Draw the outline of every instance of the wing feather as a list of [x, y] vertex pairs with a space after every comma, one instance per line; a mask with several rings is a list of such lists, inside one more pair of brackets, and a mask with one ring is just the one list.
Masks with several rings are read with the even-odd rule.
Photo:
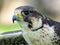
[[0, 34], [0, 45], [28, 45], [24, 38], [23, 38], [22, 34], [22, 30], [20, 30], [16, 31], [7, 32]]

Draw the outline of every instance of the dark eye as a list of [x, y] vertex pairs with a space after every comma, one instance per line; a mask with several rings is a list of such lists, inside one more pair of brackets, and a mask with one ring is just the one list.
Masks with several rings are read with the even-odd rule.
[[33, 13], [33, 11], [30, 11], [30, 13]]
[[24, 14], [27, 15], [29, 14], [29, 11], [24, 11]]

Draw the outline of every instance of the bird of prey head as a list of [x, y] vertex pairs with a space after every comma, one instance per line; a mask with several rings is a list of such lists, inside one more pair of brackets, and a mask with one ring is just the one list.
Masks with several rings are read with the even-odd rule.
[[30, 6], [21, 6], [17, 8], [16, 8], [14, 12], [13, 21], [13, 22], [16, 21], [18, 22], [22, 29], [27, 30], [35, 30], [42, 27], [43, 26], [42, 21], [43, 16], [37, 12], [37, 10]]

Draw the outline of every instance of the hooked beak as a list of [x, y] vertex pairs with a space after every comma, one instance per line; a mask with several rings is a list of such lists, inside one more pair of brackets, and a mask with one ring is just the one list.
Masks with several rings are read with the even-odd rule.
[[15, 22], [17, 20], [17, 16], [15, 15], [14, 14], [12, 20], [14, 24], [14, 20]]

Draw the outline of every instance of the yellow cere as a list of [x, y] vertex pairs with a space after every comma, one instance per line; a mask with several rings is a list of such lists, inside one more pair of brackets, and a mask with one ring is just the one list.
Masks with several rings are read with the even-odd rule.
[[16, 12], [16, 16], [17, 15], [19, 19], [23, 19], [23, 18], [20, 12]]

